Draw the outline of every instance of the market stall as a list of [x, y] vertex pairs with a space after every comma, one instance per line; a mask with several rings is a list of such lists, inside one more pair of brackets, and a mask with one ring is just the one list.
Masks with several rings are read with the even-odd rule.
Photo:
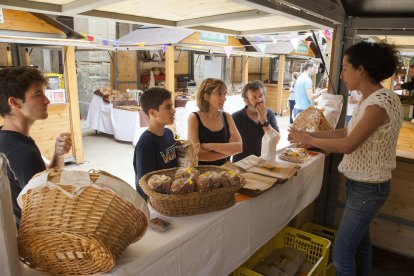
[[[321, 189], [325, 156], [321, 154], [317, 154], [301, 165], [297, 175], [283, 184], [279, 184], [255, 198], [251, 198], [239, 196], [236, 204], [228, 209], [207, 214], [184, 217], [170, 217], [162, 216], [152, 209], [151, 217], [158, 216], [172, 223], [172, 228], [167, 232], [161, 233], [149, 230], [141, 240], [127, 248], [114, 268], [106, 275], [228, 275], [245, 261], [258, 249], [272, 237], [296, 215], [317, 197]], [[43, 274], [24, 266], [24, 275], [41, 275]]]
[[142, 110], [130, 110], [122, 109], [122, 106], [118, 107], [109, 102], [105, 102], [101, 96], [93, 95], [89, 108], [87, 119], [87, 126], [100, 132], [113, 135], [116, 140], [131, 142], [135, 145], [139, 139], [140, 135], [148, 126], [148, 119]]
[[[39, 121], [35, 123], [31, 131], [31, 135], [36, 142], [43, 156], [52, 160], [54, 150], [55, 140], [58, 135], [63, 132], [71, 132], [73, 144], [71, 151], [65, 155], [66, 160], [74, 161], [77, 163], [83, 163], [83, 152], [82, 136], [80, 124], [79, 106], [77, 84], [74, 46], [58, 46], [76, 44], [75, 40], [64, 40], [65, 35], [62, 31], [48, 24], [37, 17], [27, 12], [10, 10], [3, 9], [4, 23], [0, 25], [0, 42], [5, 42], [0, 47], [1, 48], [0, 55], [6, 56], [4, 60], [3, 66], [9, 66], [24, 65], [28, 66], [32, 64], [31, 57], [29, 49], [36, 47], [43, 47], [46, 51], [52, 49], [60, 51], [64, 59], [62, 70], [66, 73], [57, 81], [57, 85], [53, 86], [55, 80], [51, 74], [45, 76], [50, 79], [51, 86], [46, 90], [46, 94], [51, 102], [49, 106], [49, 117], [45, 120]], [[16, 59], [12, 59], [12, 48], [15, 55], [23, 57], [20, 64]], [[60, 79], [63, 83], [60, 87]], [[2, 122], [2, 118], [0, 118], [0, 125]]]

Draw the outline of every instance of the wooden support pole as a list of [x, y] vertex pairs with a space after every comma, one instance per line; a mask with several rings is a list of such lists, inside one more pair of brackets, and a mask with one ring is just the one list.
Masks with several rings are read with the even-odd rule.
[[167, 46], [165, 52], [165, 75], [166, 73], [165, 80], [165, 88], [171, 92], [172, 94], [172, 99], [174, 103], [175, 93], [175, 82], [174, 73], [175, 75], [174, 68], [174, 46]]
[[66, 88], [69, 104], [69, 109], [71, 126], [72, 142], [72, 150], [74, 154], [77, 164], [84, 163], [83, 149], [82, 132], [80, 122], [79, 97], [78, 96], [77, 81], [75, 59], [75, 52], [73, 46], [64, 46], [64, 62], [66, 77]]
[[248, 56], [246, 55], [247, 56], [243, 56], [243, 79], [242, 81], [244, 85], [248, 83], [249, 81], [248, 76], [249, 72], [248, 68], [249, 68], [248, 60]]
[[115, 51], [111, 51], [109, 52], [110, 62], [110, 87], [115, 88], [115, 81], [117, 77], [115, 74], [116, 74], [115, 66], [116, 66], [115, 62], [115, 58], [116, 52]]
[[[174, 46], [167, 46], [165, 50], [165, 88], [171, 92], [172, 93], [171, 97], [173, 105], [175, 105], [175, 79], [174, 75], [175, 75], [174, 68], [175, 70], [174, 61], [175, 61]], [[175, 128], [173, 123], [173, 125], [169, 125], [168, 127], [174, 132]]]
[[277, 108], [276, 113], [282, 115], [282, 104], [283, 100], [284, 82], [284, 75], [285, 67], [286, 55], [279, 55], [279, 59], [278, 60], [279, 64], [278, 71], [278, 81], [277, 88], [278, 86], [277, 93]]

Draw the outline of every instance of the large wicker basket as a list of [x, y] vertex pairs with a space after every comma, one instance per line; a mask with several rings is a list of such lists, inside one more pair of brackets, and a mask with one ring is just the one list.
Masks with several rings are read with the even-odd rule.
[[[76, 275], [83, 274], [91, 274], [108, 271], [115, 265], [115, 260], [126, 248], [130, 244], [142, 237], [148, 227], [148, 209], [146, 205], [141, 210], [107, 187], [95, 184], [100, 175], [114, 177], [104, 172], [90, 172], [91, 185], [82, 188], [82, 191], [75, 191], [77, 187], [70, 185], [60, 185], [61, 170], [48, 170], [48, 184], [29, 190], [22, 196], [23, 203], [21, 223], [18, 238], [19, 254], [23, 262], [36, 269], [54, 274]], [[130, 185], [119, 182], [119, 184]], [[72, 194], [77, 196], [67, 196]]]
[[[149, 188], [147, 183], [150, 177], [155, 174], [163, 174], [174, 178], [175, 173], [178, 168], [172, 168], [149, 173], [143, 176], [140, 181], [140, 185], [144, 191], [150, 198], [150, 203], [159, 213], [170, 216], [187, 216], [201, 214], [225, 209], [235, 204], [235, 194], [240, 188], [244, 186], [246, 182], [242, 176], [240, 185], [235, 186], [223, 187], [205, 193], [195, 192], [180, 195], [162, 194], [154, 191]], [[202, 173], [209, 171], [226, 171], [227, 169], [217, 166], [210, 166], [197, 166], [196, 168]]]
[[326, 119], [324, 115], [323, 116], [323, 111], [319, 109], [312, 106], [302, 112], [298, 114], [298, 115], [294, 121], [292, 127], [298, 130], [303, 130], [312, 132], [323, 131], [333, 130], [333, 128]]

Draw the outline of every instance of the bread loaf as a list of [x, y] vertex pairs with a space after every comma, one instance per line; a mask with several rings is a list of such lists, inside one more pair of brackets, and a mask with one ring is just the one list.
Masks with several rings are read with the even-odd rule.
[[153, 190], [160, 193], [169, 194], [172, 181], [172, 180], [169, 176], [163, 175], [159, 175], [155, 174], [157, 175], [152, 175], [148, 181], [148, 186]]

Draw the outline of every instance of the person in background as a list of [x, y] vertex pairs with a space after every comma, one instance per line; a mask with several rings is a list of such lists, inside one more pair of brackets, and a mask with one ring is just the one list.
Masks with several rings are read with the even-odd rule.
[[190, 114], [188, 121], [188, 139], [195, 143], [200, 143], [199, 158], [199, 165], [221, 165], [230, 160], [230, 156], [237, 154], [242, 152], [242, 143], [241, 138], [233, 119], [228, 113], [222, 111], [226, 98], [227, 88], [224, 82], [218, 79], [208, 78], [203, 81], [200, 85], [197, 96], [197, 104], [200, 111]]
[[72, 146], [71, 133], [62, 133], [56, 138], [54, 154], [51, 162], [44, 160], [38, 147], [35, 142], [30, 136], [30, 130], [35, 121], [47, 119], [48, 115], [48, 106], [50, 102], [44, 93], [47, 85], [47, 81], [40, 71], [31, 67], [12, 67], [0, 69], [0, 115], [5, 119], [0, 131], [0, 152], [6, 156], [9, 162], [8, 175], [12, 197], [13, 209], [16, 220], [17, 228], [20, 224], [21, 210], [17, 203], [17, 198], [20, 193], [34, 175], [45, 170], [53, 167], [62, 168], [64, 165], [64, 155], [69, 152]]
[[154, 87], [146, 90], [142, 95], [140, 99], [140, 104], [143, 111], [149, 118], [149, 126], [147, 130], [143, 132], [135, 148], [133, 162], [135, 174], [135, 181], [136, 189], [141, 196], [147, 201], [148, 197], [139, 185], [139, 181], [142, 176], [150, 172], [163, 169], [173, 168], [178, 166], [178, 160], [176, 154], [176, 147], [173, 132], [164, 126], [174, 124], [174, 119], [175, 111], [171, 97], [171, 92], [163, 88]]
[[348, 127], [331, 131], [311, 133], [290, 129], [289, 140], [295, 143], [301, 143], [310, 147], [316, 147], [329, 152], [344, 153], [344, 158], [337, 169], [346, 176], [346, 199], [345, 208], [335, 240], [333, 252], [333, 262], [335, 266], [337, 276], [362, 275], [371, 275], [372, 257], [372, 251], [369, 227], [371, 222], [387, 198], [390, 192], [391, 171], [396, 167], [396, 151], [397, 141], [403, 118], [403, 111], [398, 95], [382, 87], [380, 82], [392, 76], [398, 66], [399, 56], [395, 46], [382, 42], [377, 43], [360, 42], [346, 50], [343, 59], [341, 77], [349, 90], [356, 90], [360, 92], [361, 96], [360, 104], [356, 106], [353, 116]]
[[233, 119], [243, 141], [243, 151], [233, 156], [232, 162], [236, 162], [250, 155], [260, 156], [261, 154], [262, 137], [266, 131], [272, 128], [279, 132], [279, 130], [274, 112], [270, 109], [266, 108], [265, 101], [265, 93], [266, 89], [263, 83], [259, 81], [254, 81], [246, 84], [244, 87], [241, 95], [246, 105], [244, 108], [232, 114]]
[[361, 95], [355, 90], [353, 90], [349, 92], [348, 100], [347, 113], [346, 122], [348, 125], [350, 120], [351, 120], [353, 112], [355, 108], [359, 102], [361, 98]]
[[292, 75], [292, 79], [290, 87], [289, 102], [288, 100], [289, 105], [290, 115], [290, 124], [294, 123], [293, 122], [293, 112], [295, 104], [295, 85], [298, 77], [300, 73], [298, 72], [293, 72]]
[[314, 92], [313, 84], [311, 77], [315, 74], [316, 68], [315, 64], [311, 61], [307, 61], [304, 66], [304, 70], [302, 74], [298, 78], [295, 84], [295, 100], [294, 115], [295, 117], [301, 112], [313, 105], [314, 100], [322, 94], [322, 92]]
[[412, 90], [408, 92], [409, 97], [410, 96], [414, 96], [414, 63], [410, 65], [409, 70], [409, 75], [411, 79], [411, 81], [400, 84], [396, 84], [394, 87], [394, 90], [399, 90], [401, 89]]

